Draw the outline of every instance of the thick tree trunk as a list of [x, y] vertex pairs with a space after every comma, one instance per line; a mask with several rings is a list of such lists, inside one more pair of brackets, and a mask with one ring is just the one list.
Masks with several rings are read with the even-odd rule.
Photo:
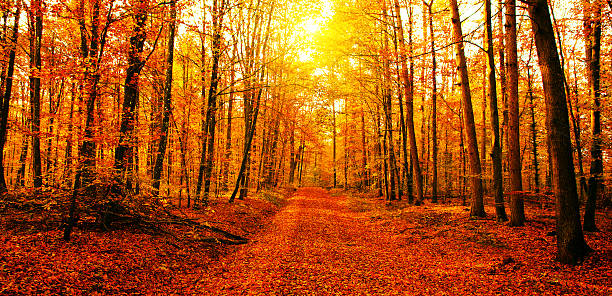
[[546, 123], [552, 161], [552, 188], [556, 198], [557, 228], [557, 257], [560, 262], [573, 264], [578, 263], [591, 250], [585, 241], [580, 223], [579, 203], [573, 161], [567, 105], [563, 84], [563, 76], [553, 31], [548, 4], [546, 0], [533, 0], [528, 2], [528, 11], [534, 33], [539, 62], [544, 88], [546, 107]]
[[459, 15], [458, 5], [456, 0], [451, 0], [451, 7], [454, 38], [457, 56], [457, 68], [460, 78], [460, 84], [462, 92], [463, 117], [465, 128], [470, 165], [470, 182], [472, 194], [472, 200], [470, 216], [475, 217], [482, 217], [486, 216], [484, 208], [482, 183], [481, 174], [481, 167], [476, 134], [468, 74], [467, 65], [464, 50], [463, 37]]
[[171, 109], [173, 71], [174, 49], [174, 44], [177, 12], [175, 0], [170, 0], [170, 21], [166, 63], [166, 74], [164, 88], [163, 115], [161, 125], [161, 134], [153, 172], [153, 195], [158, 196], [159, 192], [164, 159], [167, 146], [169, 130], [169, 125]]

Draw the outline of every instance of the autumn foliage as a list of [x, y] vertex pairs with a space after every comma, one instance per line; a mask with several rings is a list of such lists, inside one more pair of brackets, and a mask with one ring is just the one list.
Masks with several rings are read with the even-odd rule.
[[199, 294], [209, 291], [288, 294], [365, 293], [451, 294], [540, 293], [609, 294], [612, 118], [609, 100], [612, 83], [612, 4], [603, 0], [446, 1], [282, 0], [125, 0], [5, 0], [0, 7], [0, 294]]

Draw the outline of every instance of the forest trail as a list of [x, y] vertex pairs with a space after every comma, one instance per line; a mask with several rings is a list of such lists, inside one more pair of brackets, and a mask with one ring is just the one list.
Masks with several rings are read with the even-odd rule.
[[202, 289], [211, 292], [217, 290], [220, 294], [242, 292], [257, 294], [271, 292], [282, 294], [340, 293], [344, 294], [359, 291], [371, 293], [387, 293], [408, 284], [410, 278], [418, 275], [409, 272], [405, 267], [412, 264], [415, 269], [415, 258], [397, 252], [396, 243], [384, 233], [368, 224], [360, 213], [351, 211], [347, 206], [346, 196], [331, 196], [325, 189], [315, 188], [305, 188], [299, 190], [284, 209], [275, 216], [266, 232], [234, 254], [222, 259], [219, 265], [211, 269], [209, 277], [199, 284]]
[[[331, 194], [322, 188], [301, 188], [291, 197], [287, 206], [270, 219], [269, 224], [246, 244], [209, 266], [207, 270], [197, 271], [191, 278], [195, 286], [186, 281], [190, 295], [194, 292], [204, 295], [242, 295], [246, 294], [265, 295], [504, 295], [565, 293], [588, 295], [607, 295], [610, 290], [608, 275], [607, 260], [592, 264], [605, 266], [596, 270], [560, 268], [552, 256], [554, 244], [539, 228], [509, 231], [509, 227], [490, 220], [470, 221], [461, 207], [455, 213], [455, 207], [434, 206], [408, 207], [400, 214], [393, 210], [398, 204], [384, 205], [382, 211], [376, 210], [380, 201], [349, 196], [345, 193]], [[524, 239], [542, 235], [541, 240]]]
[[[273, 218], [268, 228], [251, 242], [211, 267], [208, 274], [202, 277], [197, 289], [208, 293], [231, 294], [235, 293], [260, 294], [272, 293], [281, 295], [294, 294], [298, 295], [311, 294], [429, 294], [433, 291], [453, 291], [452, 286], [440, 287], [454, 282], [462, 271], [441, 261], [446, 252], [436, 252], [423, 243], [407, 244], [405, 239], [394, 237], [381, 225], [373, 223], [362, 212], [350, 210], [346, 195], [334, 196], [321, 188], [305, 188], [298, 191], [287, 206]], [[425, 254], [430, 254], [428, 258], [421, 258]]]

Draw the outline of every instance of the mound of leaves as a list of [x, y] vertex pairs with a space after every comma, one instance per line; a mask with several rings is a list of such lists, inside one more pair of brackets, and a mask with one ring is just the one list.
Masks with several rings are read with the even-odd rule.
[[[126, 229], [139, 231], [151, 234], [157, 234], [162, 233], [182, 236], [186, 233], [191, 234], [195, 240], [214, 243], [237, 244], [242, 244], [247, 242], [246, 238], [236, 235], [198, 219], [188, 217], [180, 212], [167, 198], [148, 194], [135, 194], [131, 191], [111, 183], [96, 183], [89, 187], [82, 189], [76, 193], [75, 227], [88, 230], [103, 231]], [[19, 232], [35, 232], [64, 229], [67, 225], [69, 220], [69, 212], [74, 192], [59, 188], [35, 189], [22, 190], [8, 193], [0, 197], [0, 227], [8, 231]]]

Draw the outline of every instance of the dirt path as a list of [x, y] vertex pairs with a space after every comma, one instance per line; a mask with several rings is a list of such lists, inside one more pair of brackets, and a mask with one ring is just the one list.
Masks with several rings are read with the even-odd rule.
[[[554, 242], [545, 236], [526, 242], [524, 238], [534, 236], [539, 232], [526, 234], [527, 229], [512, 229], [492, 221], [468, 221], [463, 211], [453, 214], [443, 212], [444, 207], [410, 207], [409, 216], [399, 220], [393, 217], [378, 217], [369, 209], [356, 209], [355, 200], [342, 195], [332, 197], [325, 189], [305, 188], [299, 190], [287, 206], [277, 213], [263, 232], [231, 254], [217, 262], [204, 274], [197, 272], [195, 286], [186, 283], [199, 294], [206, 295], [250, 294], [269, 295], [511, 295], [525, 294], [544, 295], [564, 294], [605, 295], [610, 291], [606, 278], [608, 268], [593, 270], [582, 270], [578, 267], [560, 267], [552, 258]], [[496, 228], [504, 237], [497, 237], [485, 229]], [[361, 199], [361, 206], [369, 207], [368, 201]], [[511, 261], [502, 263], [509, 254], [513, 255]], [[589, 265], [609, 264], [605, 262]]]
[[370, 223], [360, 213], [348, 210], [345, 196], [332, 196], [323, 189], [307, 188], [301, 190], [291, 199], [290, 204], [275, 216], [268, 230], [261, 236], [232, 255], [222, 260], [199, 284], [200, 290], [222, 294], [232, 293], [261, 294], [271, 293], [284, 295], [291, 294], [403, 294], [408, 292], [430, 294], [422, 288], [421, 284], [414, 286], [415, 281], [428, 281], [430, 271], [421, 268], [418, 258], [398, 246], [402, 243], [389, 237], [389, 233]]

